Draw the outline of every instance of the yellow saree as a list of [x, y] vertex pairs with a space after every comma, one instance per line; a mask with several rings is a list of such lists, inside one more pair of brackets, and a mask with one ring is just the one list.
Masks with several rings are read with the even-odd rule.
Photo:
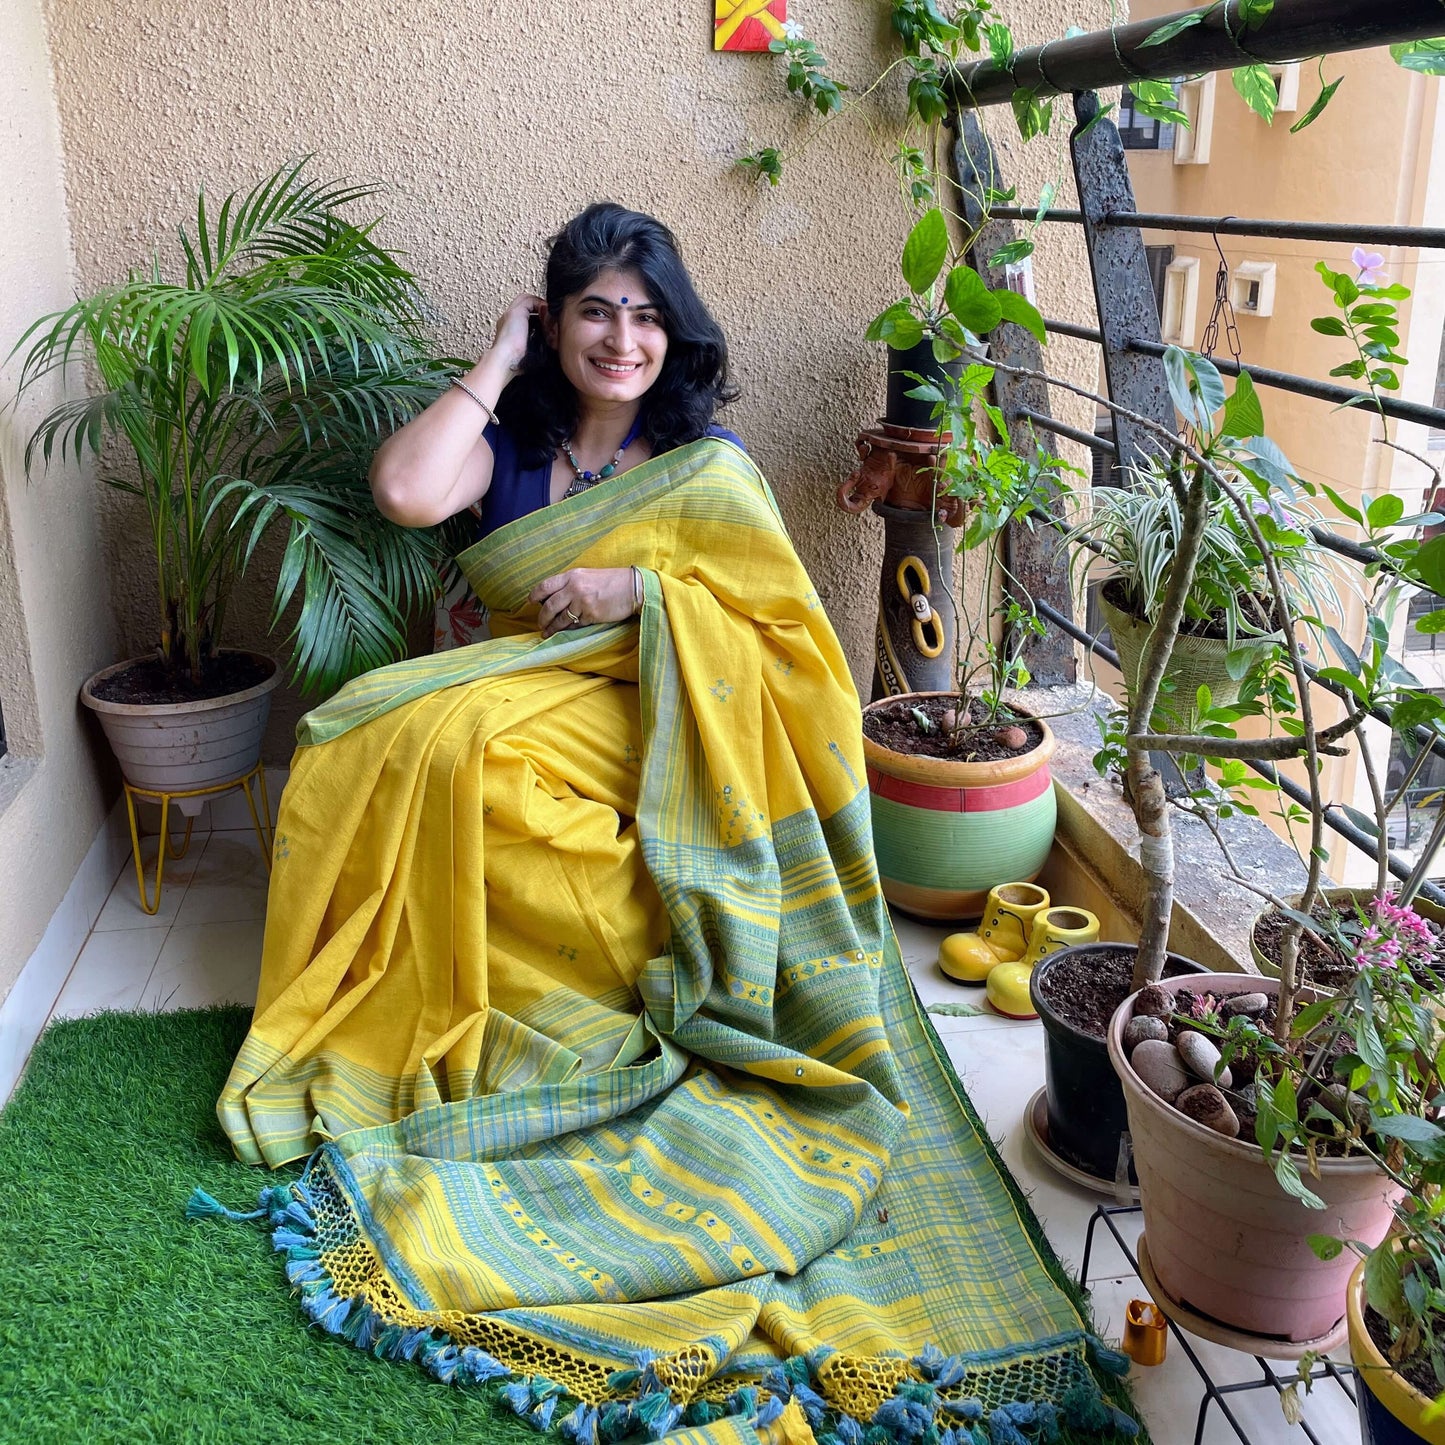
[[[755, 1427], [795, 1439], [875, 1425], [902, 1442], [988, 1420], [998, 1445], [1019, 1425], [1043, 1437], [1117, 1425], [1089, 1373], [1084, 1319], [1034, 1242], [1035, 1227], [980, 1134], [903, 972], [873, 865], [856, 696], [841, 651], [761, 477], [727, 442], [702, 440], [499, 530], [462, 556], [500, 637], [363, 676], [306, 719], [280, 814], [256, 1018], [217, 1107], [239, 1158], [274, 1166], [316, 1151], [299, 1185], [262, 1192], [309, 1317], [385, 1357], [416, 1359], [443, 1380], [511, 1379], [503, 1398], [541, 1429], [556, 1419], [581, 1444], [692, 1429], [750, 1439]], [[646, 600], [640, 621], [539, 637], [526, 595], [540, 578], [570, 566], [642, 566]]]

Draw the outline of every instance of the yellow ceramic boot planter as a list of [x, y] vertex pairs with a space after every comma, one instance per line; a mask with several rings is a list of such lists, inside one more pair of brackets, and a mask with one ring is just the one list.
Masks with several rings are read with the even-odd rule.
[[988, 973], [986, 981], [987, 1000], [994, 1010], [1011, 1018], [1030, 1019], [1038, 1017], [1030, 999], [1029, 979], [1034, 968], [1043, 957], [1062, 948], [1097, 941], [1100, 929], [1098, 918], [1087, 910], [1066, 906], [1044, 908], [1034, 917], [1028, 949], [1020, 960], [1000, 964]]
[[1028, 948], [1035, 918], [1050, 906], [1050, 897], [1046, 890], [1031, 883], [1009, 883], [993, 888], [988, 893], [984, 912], [978, 932], [950, 934], [940, 946], [939, 965], [943, 972], [956, 981], [974, 984], [983, 984], [991, 971], [1001, 963], [1019, 960]]

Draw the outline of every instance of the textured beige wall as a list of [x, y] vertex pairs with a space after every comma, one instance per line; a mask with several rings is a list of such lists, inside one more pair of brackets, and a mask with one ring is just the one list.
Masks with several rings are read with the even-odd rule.
[[[701, 288], [728, 333], [743, 399], [722, 418], [742, 435], [774, 485], [793, 535], [865, 685], [882, 528], [835, 511], [831, 493], [850, 465], [854, 433], [881, 411], [881, 356], [860, 337], [868, 319], [900, 290], [895, 258], [908, 223], [886, 163], [900, 91], [891, 81], [793, 163], [778, 190], [758, 189], [729, 168], [739, 150], [803, 135], [802, 110], [783, 92], [774, 58], [711, 53], [707, 4], [668, 0], [644, 9], [608, 4], [459, 5], [451, 1], [222, 0], [203, 8], [178, 0], [50, 0], [48, 13], [79, 281], [88, 287], [120, 274], [189, 214], [198, 184], [220, 196], [300, 153], [316, 152], [318, 172], [386, 181], [384, 239], [405, 249], [444, 313], [439, 338], [447, 350], [470, 356], [486, 345], [494, 317], [514, 291], [539, 284], [544, 236], [585, 203], [606, 196], [658, 214], [676, 229]], [[817, 0], [801, 14], [842, 80], [865, 84], [894, 52], [883, 6], [861, 0]], [[143, 648], [152, 634], [147, 576], [134, 521], [106, 513], [112, 599], [128, 648]], [[1079, 257], [1067, 235], [1049, 240], [1039, 260], [1041, 302], [1059, 314], [1083, 317], [1089, 305]], [[1035, 39], [1105, 18], [1107, 7], [1046, 0], [1015, 21]], [[252, 586], [237, 619], [246, 641], [261, 640], [265, 587]], [[1030, 148], [1022, 193], [1031, 194], [1058, 162], [1048, 142]], [[267, 751], [284, 758], [296, 701], [281, 694]], [[1059, 364], [1083, 369], [1093, 358], [1060, 344]]]
[[[54, 390], [0, 413], [0, 690], [11, 756], [0, 762], [0, 998], [4, 997], [47, 925], [104, 817], [109, 767], [88, 718], [82, 718], [75, 698], [81, 681], [113, 655], [113, 630], [106, 602], [95, 510], [95, 486], [88, 473], [59, 465], [29, 485], [22, 470], [23, 439], [35, 419], [61, 396]], [[68, 300], [71, 272], [64, 209], [60, 142], [40, 0], [11, 0], [0, 8], [0, 96], [6, 98], [0, 131], [0, 361], [32, 319]], [[17, 367], [0, 365], [0, 405], [12, 398]]]

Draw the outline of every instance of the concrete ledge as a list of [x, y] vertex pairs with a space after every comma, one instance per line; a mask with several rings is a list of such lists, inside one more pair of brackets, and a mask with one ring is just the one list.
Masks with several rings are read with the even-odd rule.
[[[1059, 900], [1088, 908], [1100, 917], [1103, 936], [1134, 942], [1145, 893], [1145, 877], [1138, 860], [1139, 832], [1117, 781], [1100, 779], [1091, 762], [1100, 745], [1096, 718], [1109, 707], [1109, 700], [1089, 686], [1031, 689], [1017, 696], [1021, 705], [1046, 717], [1059, 742], [1051, 765], [1059, 808], [1055, 853], [1040, 880]], [[1216, 971], [1255, 972], [1249, 949], [1249, 929], [1264, 900], [1235, 883], [1212, 835], [1204, 824], [1174, 809], [1175, 897], [1169, 947]], [[1276, 894], [1303, 889], [1307, 871], [1296, 853], [1260, 820], [1237, 816], [1220, 829], [1241, 871]]]

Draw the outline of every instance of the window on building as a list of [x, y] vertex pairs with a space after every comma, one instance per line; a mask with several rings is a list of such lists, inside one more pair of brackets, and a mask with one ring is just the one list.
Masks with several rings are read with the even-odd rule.
[[1210, 156], [1215, 95], [1215, 74], [1211, 73], [1200, 78], [1180, 82], [1177, 93], [1179, 108], [1189, 119], [1189, 126], [1178, 129], [1173, 150], [1174, 164], [1207, 164]]
[[1294, 61], [1268, 67], [1275, 84], [1277, 98], [1276, 113], [1290, 113], [1297, 110], [1300, 84], [1300, 62]]
[[1122, 91], [1117, 114], [1117, 127], [1124, 150], [1169, 150], [1173, 148], [1175, 127], [1172, 122], [1164, 122], [1136, 110], [1136, 101], [1126, 85]]
[[1266, 317], [1272, 314], [1276, 284], [1276, 266], [1274, 262], [1244, 261], [1235, 265], [1230, 274], [1230, 298], [1236, 313]]
[[1173, 261], [1166, 266], [1160, 309], [1162, 339], [1167, 343], [1192, 345], [1196, 329], [1199, 282], [1199, 261], [1197, 257], [1185, 257]]
[[1174, 249], [1173, 245], [1153, 246], [1146, 245], [1145, 250], [1146, 260], [1156, 303], [1156, 310], [1162, 322], [1166, 276], [1169, 266], [1174, 262]]
[[[1445, 760], [1431, 753], [1420, 765], [1399, 803], [1388, 816], [1386, 830], [1388, 845], [1412, 863], [1427, 840], [1440, 808], [1445, 785]], [[1418, 759], [1413, 743], [1407, 748], [1402, 734], [1392, 733], [1385, 791], [1391, 796], [1399, 790]], [[1438, 854], [1429, 871], [1430, 877], [1438, 877], [1445, 868], [1445, 856]]]

